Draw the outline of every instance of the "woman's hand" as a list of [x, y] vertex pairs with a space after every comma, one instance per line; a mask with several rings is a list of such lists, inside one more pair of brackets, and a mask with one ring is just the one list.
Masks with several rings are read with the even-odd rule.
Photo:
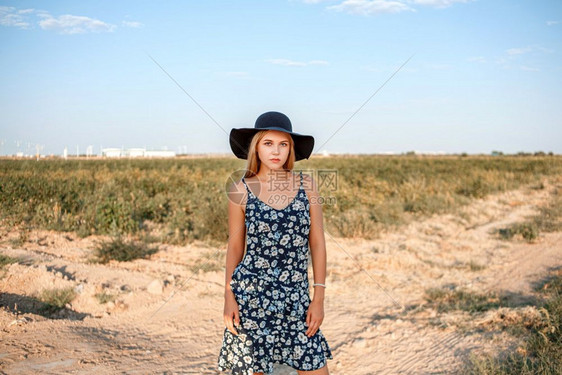
[[324, 308], [322, 300], [313, 299], [310, 304], [307, 312], [306, 323], [308, 327], [306, 334], [309, 338], [315, 335], [323, 321], [324, 315]]
[[225, 291], [224, 315], [224, 319], [225, 325], [228, 330], [235, 335], [239, 334], [234, 327], [234, 323], [239, 326], [240, 322], [239, 313], [239, 308], [234, 296], [233, 292], [229, 290]]

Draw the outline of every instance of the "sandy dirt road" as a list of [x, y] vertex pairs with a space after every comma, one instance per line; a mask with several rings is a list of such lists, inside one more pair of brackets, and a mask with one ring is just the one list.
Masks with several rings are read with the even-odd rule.
[[[453, 374], [472, 351], [496, 351], [516, 345], [515, 339], [501, 330], [473, 329], [497, 317], [497, 310], [473, 315], [463, 312], [441, 314], [425, 305], [424, 290], [434, 287], [464, 288], [482, 293], [508, 293], [515, 307], [507, 308], [515, 312], [530, 308], [516, 305], [534, 298], [532, 285], [543, 277], [548, 270], [562, 265], [562, 233], [544, 233], [533, 244], [520, 240], [502, 241], [494, 231], [537, 213], [540, 206], [547, 203], [559, 181], [545, 181], [545, 189], [524, 188], [476, 200], [455, 215], [435, 215], [383, 234], [376, 240], [334, 238], [326, 233], [329, 262], [323, 331], [335, 355], [329, 366], [332, 374]], [[96, 238], [81, 239], [73, 235], [42, 231], [33, 231], [24, 245], [13, 249], [10, 242], [19, 234], [3, 229], [0, 235], [0, 253], [21, 259], [19, 263], [6, 266], [0, 281], [0, 374], [217, 374], [216, 361], [224, 327], [222, 319], [224, 274], [222, 270], [193, 273], [193, 265], [202, 256], [212, 257], [225, 250], [198, 244], [183, 247], [165, 246], [149, 259], [103, 265], [87, 263]], [[79, 295], [59, 316], [48, 318], [37, 314], [37, 294], [44, 288], [73, 286]], [[115, 301], [101, 304], [95, 295], [102, 292], [116, 296]], [[275, 374], [297, 374], [292, 370], [278, 365]]]

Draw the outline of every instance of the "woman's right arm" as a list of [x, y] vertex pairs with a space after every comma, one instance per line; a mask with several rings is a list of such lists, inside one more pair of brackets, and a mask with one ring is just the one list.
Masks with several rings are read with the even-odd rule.
[[224, 320], [227, 329], [236, 335], [237, 333], [234, 327], [233, 322], [240, 325], [238, 304], [230, 287], [230, 283], [234, 270], [243, 258], [245, 246], [245, 237], [246, 233], [245, 222], [245, 212], [242, 203], [245, 198], [240, 191], [245, 191], [242, 183], [238, 182], [237, 184], [233, 184], [228, 196], [228, 216], [229, 236], [226, 256], [225, 287]]

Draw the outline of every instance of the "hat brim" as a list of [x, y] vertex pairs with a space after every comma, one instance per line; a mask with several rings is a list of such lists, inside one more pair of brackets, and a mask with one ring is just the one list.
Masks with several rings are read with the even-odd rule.
[[229, 137], [231, 150], [238, 158], [247, 160], [247, 152], [253, 137], [257, 132], [265, 130], [278, 130], [290, 134], [294, 141], [295, 157], [295, 161], [297, 161], [309, 158], [314, 148], [314, 138], [309, 135], [305, 135], [288, 131], [284, 128], [272, 127], [266, 128], [268, 129], [244, 128], [232, 129]]

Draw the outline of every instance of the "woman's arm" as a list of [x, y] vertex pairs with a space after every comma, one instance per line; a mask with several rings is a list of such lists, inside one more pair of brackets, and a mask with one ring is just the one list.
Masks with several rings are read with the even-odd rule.
[[245, 246], [245, 212], [242, 203], [245, 198], [240, 191], [246, 191], [241, 181], [236, 184], [233, 184], [231, 189], [228, 194], [228, 216], [229, 236], [226, 257], [225, 284], [225, 295], [224, 314], [225, 326], [234, 334], [238, 334], [234, 328], [233, 323], [239, 324], [239, 309], [230, 286], [230, 282], [235, 268], [239, 264], [243, 257]]
[[[327, 260], [326, 247], [323, 226], [322, 206], [319, 194], [315, 183], [311, 176], [304, 177], [306, 185], [309, 187], [308, 193], [310, 205], [310, 221], [309, 243], [312, 261], [313, 275], [314, 283], [325, 284], [326, 276], [326, 266]], [[309, 337], [314, 335], [322, 323], [324, 316], [324, 302], [325, 288], [321, 286], [314, 286], [314, 294], [307, 315], [307, 322], [308, 328], [306, 333]]]

